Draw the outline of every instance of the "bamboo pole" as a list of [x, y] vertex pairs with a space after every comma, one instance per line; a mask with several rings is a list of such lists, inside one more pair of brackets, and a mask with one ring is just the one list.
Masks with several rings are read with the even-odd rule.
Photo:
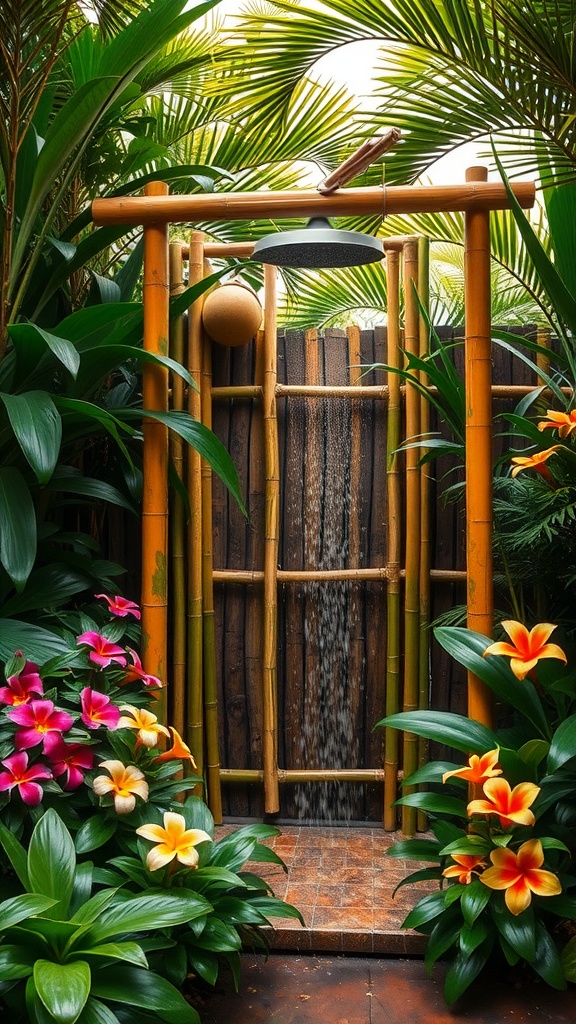
[[[405, 541], [404, 634], [404, 679], [403, 708], [404, 712], [417, 710], [419, 705], [420, 600], [419, 588], [420, 576], [420, 532], [421, 496], [419, 460], [419, 449], [409, 448], [405, 454], [406, 478]], [[416, 242], [408, 242], [403, 249], [405, 323], [404, 330], [404, 346], [407, 354], [419, 354], [419, 310], [415, 290], [418, 280], [418, 246]], [[405, 406], [406, 439], [414, 439], [420, 432], [420, 397], [415, 388], [407, 388]], [[418, 763], [418, 737], [406, 731], [403, 738], [403, 771], [405, 779], [416, 770]], [[413, 835], [416, 827], [416, 810], [411, 807], [402, 807], [402, 830], [407, 835]], [[403, 787], [403, 796], [413, 791], [412, 787]]]
[[[213, 221], [248, 220], [258, 218], [283, 219], [281, 218], [378, 214], [387, 216], [412, 213], [504, 209], [509, 208], [508, 193], [503, 183], [471, 181], [460, 185], [424, 185], [347, 188], [325, 197], [316, 191], [299, 190], [244, 193], [202, 193], [188, 196], [182, 195], [147, 197], [98, 198], [92, 202], [92, 218], [96, 226]], [[533, 206], [535, 199], [535, 186], [533, 182], [520, 182], [510, 186], [523, 209]]]
[[[187, 473], [187, 484], [190, 503], [190, 517], [188, 523], [187, 625], [187, 721], [186, 736], [200, 776], [204, 775], [203, 637], [203, 502], [202, 461], [199, 453], [190, 447], [188, 454]], [[189, 308], [188, 333], [188, 369], [198, 389], [188, 388], [188, 412], [197, 421], [202, 420], [202, 402], [200, 388], [202, 381], [202, 358], [203, 340], [202, 317], [203, 295]], [[189, 265], [189, 282], [191, 286], [200, 282], [204, 275], [204, 232], [192, 231], [188, 253]]]
[[[466, 509], [467, 563], [468, 581], [467, 588], [468, 628], [491, 637], [493, 625], [492, 517], [492, 440], [490, 254], [489, 213], [485, 208], [466, 213], [464, 249], [465, 300]], [[468, 673], [468, 713], [471, 718], [487, 725], [492, 725], [494, 714], [492, 694], [479, 678]], [[486, 181], [486, 167], [469, 167], [466, 172], [466, 181]]]
[[[347, 386], [319, 385], [296, 385], [276, 384], [276, 397], [302, 397], [311, 398], [344, 397], [352, 399], [381, 400], [388, 401], [388, 385]], [[249, 399], [262, 397], [262, 386], [255, 385], [233, 385], [217, 386], [212, 388], [212, 400], [225, 400], [242, 398]], [[520, 398], [536, 390], [536, 385], [493, 385], [491, 389], [494, 398]], [[432, 396], [438, 389], [431, 384], [427, 389]], [[400, 393], [405, 393], [406, 385], [400, 384]], [[566, 387], [560, 389], [566, 394], [570, 393], [571, 389]]]
[[[172, 606], [171, 699], [170, 718], [180, 735], [185, 736], [186, 672], [186, 577], [185, 558], [186, 518], [183, 500], [178, 490], [174, 489], [170, 509], [169, 526], [171, 550], [171, 588]], [[183, 276], [182, 242], [174, 242], [169, 244], [170, 294], [174, 296], [182, 293], [184, 289]], [[185, 345], [185, 317], [181, 316], [173, 321], [170, 328], [170, 356], [184, 366], [186, 362]], [[184, 440], [173, 431], [169, 438], [170, 457], [176, 476], [183, 482], [185, 473], [184, 464]], [[171, 407], [175, 410], [183, 410], [185, 403], [184, 381], [178, 374], [174, 374], [171, 383]]]
[[[352, 723], [354, 746], [350, 746], [349, 756], [357, 762], [362, 718], [362, 697], [364, 690], [364, 631], [362, 619], [362, 596], [358, 583], [348, 587], [348, 603], [347, 614], [349, 634], [348, 675], [349, 712]], [[350, 460], [348, 548], [350, 565], [358, 566], [362, 560], [360, 514], [361, 471], [362, 467], [362, 406], [360, 400], [353, 400], [350, 409]], [[349, 380], [352, 386], [361, 384], [362, 374], [361, 339], [359, 327], [354, 326], [347, 329]], [[347, 683], [344, 677], [341, 685]]]
[[[401, 588], [400, 584], [401, 532], [400, 527], [401, 505], [401, 482], [398, 451], [401, 435], [401, 402], [400, 379], [397, 373], [388, 370], [387, 452], [387, 626], [385, 706], [387, 716], [398, 712], [400, 705]], [[399, 318], [400, 264], [398, 252], [389, 251], [386, 260], [387, 292], [387, 362], [392, 367], [400, 367], [400, 337]], [[395, 831], [397, 823], [397, 809], [393, 805], [398, 795], [399, 736], [396, 730], [386, 727], [384, 739], [384, 828], [389, 831]]]
[[[222, 808], [220, 776], [218, 706], [215, 641], [215, 617], [213, 583], [212, 475], [212, 470], [207, 461], [203, 459], [201, 465], [202, 525], [202, 615], [203, 631], [202, 640], [204, 699], [206, 765], [205, 776], [210, 810], [216, 823], [222, 822]], [[202, 423], [211, 430], [212, 426], [211, 390], [212, 378], [212, 356], [210, 339], [202, 331], [202, 361], [200, 395]], [[204, 266], [205, 273], [209, 273], [209, 268]]]
[[263, 362], [263, 415], [264, 437], [265, 492], [264, 600], [263, 631], [263, 758], [265, 814], [277, 813], [279, 809], [277, 731], [277, 572], [279, 545], [280, 488], [278, 427], [275, 391], [277, 380], [276, 268], [266, 266], [264, 272], [265, 298]]
[[[278, 769], [278, 782], [292, 784], [299, 783], [337, 781], [365, 783], [370, 782], [382, 783], [384, 778], [384, 769]], [[223, 783], [262, 783], [264, 778], [264, 771], [255, 769], [221, 769], [221, 778]]]
[[[327, 570], [277, 570], [278, 583], [330, 582], [347, 581], [355, 582], [382, 581], [405, 578], [405, 570], [397, 568], [395, 564], [384, 567]], [[214, 583], [260, 584], [264, 582], [264, 571], [254, 570], [216, 569], [213, 573]], [[430, 569], [430, 580], [456, 583], [465, 582], [468, 574], [463, 570]]]
[[[424, 710], [429, 707], [430, 643], [430, 578], [431, 556], [430, 529], [430, 468], [427, 464], [420, 467], [421, 496], [420, 511], [420, 568], [419, 591], [420, 640], [419, 651], [419, 709]], [[418, 294], [421, 306], [427, 316], [419, 315], [419, 350], [420, 358], [425, 358], [429, 350], [429, 329], [426, 317], [429, 317], [430, 303], [429, 263], [430, 251], [430, 243], [428, 237], [420, 236], [418, 240]], [[430, 402], [421, 394], [420, 399], [420, 432], [424, 435], [430, 431]], [[423, 767], [427, 762], [429, 745], [426, 739], [418, 738], [418, 766]], [[425, 831], [428, 823], [427, 815], [422, 811], [417, 812], [417, 827], [419, 831]], [[421, 385], [427, 385], [427, 375], [422, 371], [419, 375]]]
[[[165, 424], [143, 416], [143, 438], [142, 551], [142, 582], [141, 587], [143, 663], [147, 672], [160, 678], [167, 687], [167, 568], [168, 502], [168, 432]], [[144, 229], [143, 313], [144, 321], [143, 345], [146, 351], [166, 355], [168, 351], [169, 298], [168, 251], [168, 233], [166, 225], [151, 222]], [[168, 407], [168, 374], [163, 367], [146, 362], [142, 368], [143, 409], [165, 412]], [[145, 185], [145, 201], [154, 202], [155, 197], [167, 198], [168, 186], [160, 181]], [[162, 691], [162, 715], [166, 707], [166, 691]]]

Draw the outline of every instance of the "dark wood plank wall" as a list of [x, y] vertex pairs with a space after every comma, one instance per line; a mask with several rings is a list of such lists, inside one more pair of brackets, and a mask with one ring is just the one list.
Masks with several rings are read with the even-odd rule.
[[[385, 583], [299, 583], [282, 584], [279, 595], [278, 659], [279, 763], [282, 768], [382, 767], [382, 732], [372, 727], [384, 715]], [[290, 397], [278, 401], [281, 470], [280, 569], [384, 567], [386, 547], [386, 403], [379, 401]], [[261, 584], [216, 584], [215, 596], [222, 766], [230, 768], [261, 768]], [[240, 398], [214, 402], [213, 427], [230, 452], [240, 475], [248, 509], [247, 522], [216, 479], [214, 483], [214, 568], [262, 570], [263, 564], [264, 485], [261, 411], [257, 400]], [[279, 332], [278, 378], [280, 383], [348, 384], [350, 380], [350, 354], [346, 331], [331, 329], [318, 339], [314, 332]], [[347, 816], [355, 820], [380, 820], [383, 811], [380, 785], [317, 783], [282, 787], [280, 817], [335, 818]], [[432, 501], [432, 564], [434, 568], [464, 568], [464, 525], [462, 500], [446, 502], [443, 496], [461, 477], [453, 474], [446, 459], [433, 464]], [[437, 709], [465, 710], [465, 674], [432, 642], [431, 703]], [[254, 345], [229, 349], [213, 346], [213, 384], [250, 384], [259, 378]], [[232, 784], [223, 788], [224, 812], [232, 816], [259, 816], [263, 813], [260, 786]], [[529, 369], [504, 350], [494, 346], [494, 382], [533, 383]], [[465, 602], [464, 586], [441, 582], [432, 588], [432, 618], [446, 613]], [[359, 331], [359, 356], [364, 365], [386, 361], [386, 330]], [[364, 384], [384, 383], [384, 372], [375, 369], [361, 378]], [[345, 636], [343, 650], [335, 657], [340, 634]], [[456, 363], [461, 366], [462, 352], [455, 348]], [[495, 402], [496, 415], [506, 403]], [[441, 334], [452, 339], [450, 328]]]

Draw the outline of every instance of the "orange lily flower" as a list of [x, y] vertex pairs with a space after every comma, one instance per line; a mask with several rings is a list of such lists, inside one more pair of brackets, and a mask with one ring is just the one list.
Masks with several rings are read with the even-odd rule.
[[158, 722], [157, 716], [145, 709], [141, 708], [137, 708], [131, 705], [123, 705], [120, 710], [129, 712], [129, 716], [123, 716], [118, 720], [117, 729], [128, 728], [137, 730], [138, 743], [150, 747], [156, 746], [160, 735], [170, 736], [169, 730]]
[[561, 450], [562, 445], [555, 445], [545, 450], [536, 452], [529, 456], [516, 456], [511, 458], [511, 462], [515, 465], [512, 471], [512, 477], [516, 477], [518, 473], [526, 469], [533, 469], [547, 481], [551, 485], [555, 484], [549, 468], [545, 464], [546, 460], [556, 451]]
[[457, 855], [455, 854], [450, 857], [455, 863], [443, 870], [442, 875], [447, 878], [456, 877], [460, 884], [469, 884], [473, 879], [473, 873], [477, 872], [477, 869], [485, 867], [485, 861], [484, 857], [476, 855]]
[[495, 849], [490, 854], [493, 865], [480, 875], [480, 880], [492, 889], [504, 889], [506, 905], [512, 914], [517, 916], [530, 905], [533, 893], [542, 896], [552, 896], [561, 893], [562, 887], [558, 877], [550, 871], [540, 869], [544, 859], [543, 849], [540, 840], [534, 839], [523, 843], [517, 854], [506, 848]]
[[502, 769], [497, 766], [499, 752], [498, 747], [480, 756], [474, 754], [470, 756], [467, 766], [445, 773], [441, 779], [444, 784], [449, 777], [461, 777], [471, 783], [482, 784], [489, 778], [502, 774]]
[[567, 662], [566, 655], [558, 645], [545, 643], [556, 626], [549, 623], [539, 623], [529, 632], [523, 624], [513, 620], [502, 621], [502, 625], [513, 643], [499, 642], [490, 645], [484, 652], [484, 656], [489, 654], [506, 656], [511, 658], [510, 667], [515, 676], [521, 681], [536, 665], [540, 659], [553, 658]]
[[489, 799], [475, 799], [468, 804], [467, 811], [468, 815], [479, 814], [498, 814], [502, 827], [506, 828], [513, 824], [533, 825], [535, 821], [535, 816], [529, 808], [540, 792], [540, 787], [530, 782], [519, 783], [513, 790], [504, 778], [492, 778], [487, 780], [483, 787], [484, 794]]
[[169, 728], [172, 734], [173, 742], [173, 746], [155, 757], [153, 761], [163, 762], [171, 760], [189, 760], [193, 768], [197, 768], [196, 763], [189, 747], [183, 740], [175, 728], [171, 726]]
[[163, 814], [164, 828], [156, 824], [146, 824], [136, 829], [136, 833], [146, 839], [156, 844], [147, 854], [146, 864], [151, 872], [167, 865], [175, 858], [181, 863], [191, 868], [197, 868], [199, 856], [195, 847], [200, 843], [211, 840], [209, 834], [200, 829], [186, 829], [186, 822], [183, 815], [168, 811]]
[[137, 795], [145, 801], [148, 801], [149, 788], [143, 773], [133, 765], [126, 766], [118, 760], [103, 761], [100, 766], [110, 772], [110, 777], [102, 775], [95, 778], [93, 784], [93, 790], [99, 796], [112, 794], [116, 813], [120, 814], [129, 813], [134, 810]]
[[564, 438], [576, 431], [576, 410], [573, 410], [568, 413], [551, 410], [547, 410], [547, 419], [539, 422], [537, 427], [541, 431], [548, 429], [557, 429], [560, 437]]

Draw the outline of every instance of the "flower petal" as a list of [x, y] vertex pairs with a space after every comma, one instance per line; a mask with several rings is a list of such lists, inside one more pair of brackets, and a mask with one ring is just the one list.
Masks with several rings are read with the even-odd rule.
[[551, 896], [560, 894], [562, 891], [562, 886], [557, 876], [551, 872], [546, 870], [535, 869], [529, 871], [526, 876], [527, 882], [531, 890], [536, 894], [540, 896]]
[[521, 877], [518, 881], [507, 889], [505, 895], [505, 901], [508, 908], [513, 915], [517, 916], [525, 910], [530, 905], [532, 897], [530, 889], [524, 877]]
[[154, 871], [164, 867], [172, 861], [176, 855], [174, 850], [164, 844], [160, 844], [151, 848], [147, 855], [146, 860], [147, 866], [150, 871]]
[[165, 830], [159, 824], [150, 823], [139, 827], [136, 829], [136, 833], [144, 838], [154, 842], [164, 842], [165, 836]]

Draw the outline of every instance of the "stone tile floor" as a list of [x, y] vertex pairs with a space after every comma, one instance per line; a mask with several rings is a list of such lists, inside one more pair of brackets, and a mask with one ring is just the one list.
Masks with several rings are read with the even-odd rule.
[[[389, 857], [385, 852], [400, 837], [379, 827], [318, 827], [292, 825], [281, 827], [281, 834], [268, 842], [284, 861], [287, 871], [274, 864], [261, 863], [250, 866], [271, 885], [275, 895], [298, 907], [304, 918], [304, 929], [292, 918], [274, 920], [275, 933], [269, 940], [273, 949], [305, 951], [342, 952], [361, 954], [420, 954], [424, 948], [425, 938], [417, 933], [401, 930], [401, 923], [418, 898], [435, 887], [421, 883], [403, 888], [392, 898], [395, 887], [406, 874], [423, 865]], [[232, 830], [236, 826], [228, 824], [217, 829], [216, 838]]]

